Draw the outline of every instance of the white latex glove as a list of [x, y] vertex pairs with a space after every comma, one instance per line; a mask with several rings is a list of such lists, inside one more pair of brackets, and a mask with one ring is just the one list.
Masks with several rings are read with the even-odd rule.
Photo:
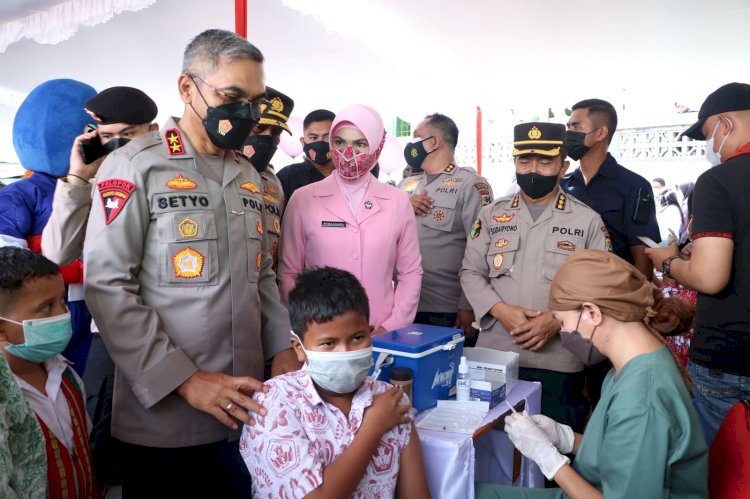
[[523, 455], [532, 460], [539, 466], [542, 472], [548, 480], [552, 480], [555, 474], [565, 465], [570, 463], [569, 459], [560, 453], [544, 431], [525, 413], [517, 413], [508, 416], [505, 421], [505, 430], [513, 444]]
[[561, 424], [546, 416], [542, 415], [531, 415], [531, 419], [543, 430], [546, 435], [559, 451], [564, 454], [569, 454], [573, 450], [575, 438], [574, 433], [571, 427], [567, 425]]

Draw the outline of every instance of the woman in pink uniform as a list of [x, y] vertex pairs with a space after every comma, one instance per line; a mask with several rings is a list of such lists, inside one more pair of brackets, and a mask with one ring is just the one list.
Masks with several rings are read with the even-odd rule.
[[404, 191], [380, 182], [369, 173], [376, 163], [385, 143], [385, 133], [381, 116], [373, 109], [364, 105], [352, 105], [338, 113], [332, 125], [330, 142], [335, 170], [329, 177], [299, 189], [290, 200], [283, 220], [279, 266], [279, 285], [283, 302], [294, 287], [296, 276], [309, 269], [327, 266], [348, 270], [359, 279], [367, 293], [371, 309], [370, 322], [376, 333], [394, 329], [411, 324], [416, 313], [422, 277], [421, 258], [415, 219], [408, 196]]

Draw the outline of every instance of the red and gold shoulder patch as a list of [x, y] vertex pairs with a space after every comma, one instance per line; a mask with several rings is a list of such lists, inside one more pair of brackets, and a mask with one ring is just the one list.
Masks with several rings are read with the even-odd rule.
[[240, 185], [240, 188], [244, 189], [250, 192], [255, 194], [260, 193], [260, 191], [258, 187], [252, 182], [248, 181]]
[[196, 188], [197, 184], [188, 178], [181, 174], [168, 181], [166, 184], [167, 187], [178, 190], [191, 190]]
[[121, 212], [132, 193], [136, 190], [136, 186], [131, 182], [120, 179], [109, 179], [99, 182], [97, 185], [104, 209], [105, 213], [105, 224], [109, 225], [117, 216]]
[[187, 247], [179, 252], [172, 258], [175, 274], [176, 277], [189, 279], [201, 276], [203, 270], [205, 257], [199, 252], [189, 247]]
[[174, 156], [181, 155], [185, 154], [185, 150], [181, 135], [177, 128], [172, 128], [165, 131], [164, 134], [165, 139], [167, 142], [168, 152], [170, 156]]
[[514, 218], [515, 217], [515, 213], [511, 213], [510, 215], [504, 212], [502, 215], [493, 215], [492, 217], [493, 221], [497, 222], [498, 223], [507, 223], [511, 222]]

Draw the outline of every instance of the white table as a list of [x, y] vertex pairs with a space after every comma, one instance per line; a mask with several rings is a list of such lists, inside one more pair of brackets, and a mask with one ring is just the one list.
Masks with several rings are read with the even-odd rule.
[[[426, 475], [433, 499], [466, 499], [474, 497], [474, 482], [478, 481], [529, 487], [544, 487], [544, 478], [537, 466], [525, 457], [521, 461], [520, 471], [517, 480], [513, 481], [514, 447], [504, 432], [496, 429], [490, 429], [474, 439], [468, 434], [445, 432], [419, 428], [418, 432], [425, 462]], [[541, 384], [519, 380], [506, 398], [510, 404], [516, 406], [520, 401], [525, 401], [525, 408], [529, 414], [539, 414], [541, 407]], [[504, 413], [509, 410], [505, 402], [501, 402], [488, 413], [481, 425], [493, 425]], [[426, 411], [417, 416], [417, 421], [430, 412]]]

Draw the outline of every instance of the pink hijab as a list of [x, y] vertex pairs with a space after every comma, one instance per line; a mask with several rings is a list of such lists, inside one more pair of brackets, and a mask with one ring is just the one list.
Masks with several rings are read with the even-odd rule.
[[370, 150], [369, 157], [370, 166], [367, 174], [361, 176], [355, 180], [345, 180], [336, 173], [336, 181], [339, 187], [345, 195], [352, 211], [355, 216], [363, 199], [372, 176], [368, 173], [375, 165], [382, 151], [385, 140], [385, 132], [382, 119], [378, 112], [366, 105], [353, 105], [347, 107], [338, 113], [332, 125], [329, 141], [332, 151], [334, 147], [334, 140], [336, 132], [341, 128], [346, 127], [356, 128], [365, 136]]

